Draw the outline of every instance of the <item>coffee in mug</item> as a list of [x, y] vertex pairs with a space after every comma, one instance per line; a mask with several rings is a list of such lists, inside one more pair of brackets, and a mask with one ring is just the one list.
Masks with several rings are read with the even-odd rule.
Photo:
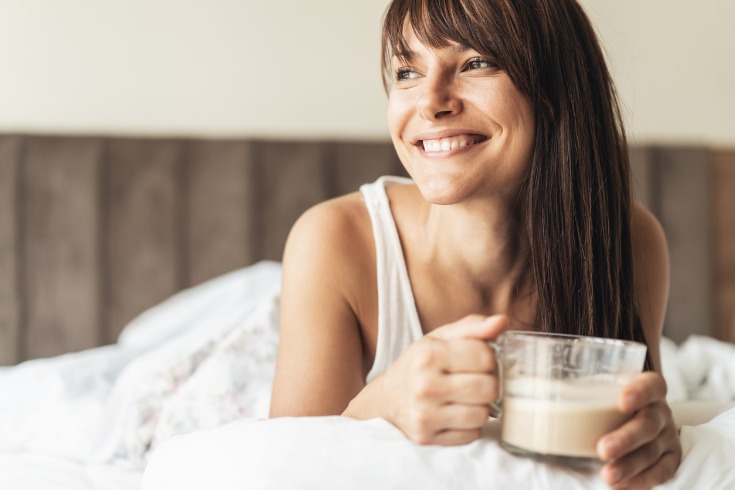
[[496, 351], [499, 363], [501, 399], [492, 409], [501, 419], [501, 445], [511, 453], [527, 456], [543, 461], [581, 466], [600, 464], [596, 454], [597, 441], [604, 435], [621, 426], [630, 416], [619, 411], [617, 407], [620, 391], [634, 376], [642, 371], [646, 353], [646, 346], [637, 342], [581, 336], [521, 331], [511, 331], [503, 334], [497, 342], [489, 342]]

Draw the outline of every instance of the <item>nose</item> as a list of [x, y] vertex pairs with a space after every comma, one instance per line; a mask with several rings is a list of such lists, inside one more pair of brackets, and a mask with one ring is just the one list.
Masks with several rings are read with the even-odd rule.
[[453, 82], [443, 77], [435, 77], [426, 81], [417, 103], [417, 109], [422, 118], [429, 121], [433, 121], [461, 113], [462, 107], [461, 99], [456, 92]]

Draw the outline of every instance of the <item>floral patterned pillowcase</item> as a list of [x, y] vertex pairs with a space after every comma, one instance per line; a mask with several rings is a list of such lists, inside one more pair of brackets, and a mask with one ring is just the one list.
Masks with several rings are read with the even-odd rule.
[[273, 381], [278, 340], [278, 301], [274, 300], [265, 304], [250, 318], [215, 345], [214, 349], [179, 390], [168, 400], [161, 410], [151, 446], [151, 450], [173, 435], [219, 426], [245, 417], [258, 418], [267, 418]]
[[278, 294], [273, 294], [266, 298], [248, 315], [229, 330], [208, 334], [206, 328], [199, 329], [194, 335], [185, 336], [136, 360], [128, 367], [116, 389], [121, 393], [115, 403], [122, 407], [117, 419], [120, 423], [121, 439], [115, 453], [134, 464], [143, 465], [151, 451], [166, 439], [175, 435], [218, 426], [245, 417], [267, 417], [278, 341]]

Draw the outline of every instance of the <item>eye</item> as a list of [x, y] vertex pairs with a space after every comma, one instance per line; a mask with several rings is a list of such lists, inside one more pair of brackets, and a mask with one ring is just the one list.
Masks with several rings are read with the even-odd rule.
[[401, 67], [396, 70], [395, 77], [397, 81], [401, 81], [410, 80], [418, 77], [418, 75], [412, 68], [406, 67]]
[[465, 66], [465, 70], [497, 69], [497, 65], [488, 58], [480, 57], [476, 57], [471, 59], [467, 62]]

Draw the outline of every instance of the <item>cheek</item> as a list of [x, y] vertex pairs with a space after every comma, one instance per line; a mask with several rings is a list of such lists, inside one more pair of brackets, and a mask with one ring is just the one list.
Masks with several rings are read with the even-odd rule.
[[391, 96], [389, 99], [387, 114], [387, 120], [389, 132], [397, 154], [404, 166], [406, 166], [408, 151], [407, 145], [411, 144], [403, 139], [409, 137], [406, 132], [411, 116], [408, 103], [404, 98]]
[[400, 132], [400, 112], [395, 101], [391, 98], [389, 100], [387, 112], [387, 118], [388, 128], [390, 133], [393, 140], [396, 141], [397, 134]]
[[503, 132], [507, 132], [508, 144], [516, 158], [523, 161], [530, 161], [533, 151], [535, 136], [535, 117], [530, 102], [513, 87], [511, 86], [495, 93], [496, 120], [501, 124]]
[[412, 117], [415, 106], [412, 102], [411, 98], [403, 91], [398, 92], [394, 90], [389, 95], [387, 115], [388, 126], [392, 137], [396, 140], [401, 138], [411, 117]]
[[535, 118], [532, 109], [528, 103], [522, 105], [523, 109], [519, 111], [522, 115], [519, 122], [521, 135], [520, 136], [521, 151], [524, 155], [526, 160], [530, 162], [533, 154], [535, 144], [536, 130]]

